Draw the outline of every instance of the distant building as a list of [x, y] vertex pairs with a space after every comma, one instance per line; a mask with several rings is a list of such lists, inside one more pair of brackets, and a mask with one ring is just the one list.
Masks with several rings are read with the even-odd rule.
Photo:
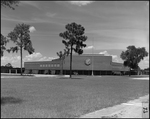
[[[126, 74], [129, 70], [129, 68], [128, 67], [124, 67], [122, 63], [120, 63], [112, 62], [112, 56], [106, 56], [99, 54], [84, 54], [80, 55], [73, 55], [72, 62], [72, 74], [85, 75], [92, 75], [92, 71], [94, 75], [104, 75], [121, 74]], [[42, 61], [26, 62], [24, 63], [25, 73], [42, 74], [60, 74], [61, 68], [62, 68], [62, 64], [60, 59], [54, 59], [56, 60], [48, 61]], [[66, 56], [65, 60], [63, 62], [63, 74], [69, 75], [70, 73], [70, 56]]]
[[[17, 68], [4, 66], [1, 66], [1, 71], [0, 72], [3, 73], [16, 73], [16, 74], [21, 72], [21, 68]], [[23, 72], [24, 72], [24, 70], [26, 69], [22, 68]]]
[[148, 75], [149, 75], [149, 68], [143, 70], [143, 74]]

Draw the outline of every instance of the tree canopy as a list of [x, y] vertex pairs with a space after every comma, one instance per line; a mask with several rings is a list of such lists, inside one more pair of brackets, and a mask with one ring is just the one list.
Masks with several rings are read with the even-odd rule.
[[87, 36], [84, 35], [85, 28], [79, 24], [77, 24], [74, 22], [70, 24], [67, 24], [65, 28], [66, 28], [66, 31], [62, 33], [61, 33], [58, 35], [64, 39], [63, 41], [62, 39], [62, 42], [65, 46], [70, 55], [70, 77], [71, 79], [72, 69], [72, 53], [73, 51], [79, 54], [82, 54], [83, 53], [83, 49], [82, 48], [86, 47], [86, 44], [83, 43], [87, 40]]
[[6, 38], [7, 37], [4, 37], [1, 33], [1, 58], [3, 56], [4, 52], [6, 49], [6, 45], [8, 41]]
[[27, 25], [23, 23], [24, 24], [20, 24], [16, 25], [16, 26], [13, 31], [9, 33], [7, 37], [12, 41], [17, 44], [16, 45], [15, 47], [11, 47], [8, 51], [16, 52], [14, 51], [18, 52], [19, 49], [20, 51], [20, 48], [24, 48], [23, 49], [28, 51], [29, 54], [31, 54], [35, 51], [34, 50], [32, 46], [32, 43], [30, 39], [30, 30], [29, 32], [30, 25]]
[[[1, 0], [1, 7], [8, 7], [14, 10], [15, 8], [14, 9], [13, 5], [18, 6], [19, 1], [13, 0]], [[7, 37], [4, 37], [1, 33], [1, 58], [4, 54], [4, 50], [6, 50], [6, 46], [5, 48], [7, 42], [9, 41], [5, 38]]]
[[13, 5], [18, 6], [19, 1], [13, 0], [1, 0], [1, 6], [6, 7], [8, 7], [14, 10], [15, 8], [14, 9]]
[[4, 66], [6, 67], [10, 67], [12, 68], [14, 67], [10, 64], [12, 63], [8, 63]]
[[18, 52], [18, 50], [20, 50], [21, 60], [21, 76], [22, 74], [22, 49], [26, 50], [26, 52], [27, 50], [29, 54], [32, 54], [34, 52], [34, 48], [32, 47], [32, 43], [30, 39], [30, 31], [29, 29], [30, 27], [31, 26], [23, 23], [21, 24], [16, 25], [16, 26], [13, 31], [9, 33], [7, 37], [10, 38], [8, 39], [12, 41], [17, 45], [14, 47], [12, 47], [6, 51], [11, 52], [9, 51], [16, 52], [14, 51]]
[[61, 51], [57, 52], [57, 57], [58, 55], [60, 59], [64, 59], [66, 55], [67, 57], [69, 53], [65, 48], [63, 53], [63, 51]]
[[145, 49], [145, 47], [139, 48], [134, 47], [136, 46], [128, 46], [126, 51], [122, 51], [121, 55], [120, 56], [124, 61], [124, 66], [127, 66], [133, 69], [138, 69], [139, 68], [138, 63], [139, 65], [140, 61], [144, 59], [144, 57], [148, 56], [148, 53]]
[[67, 24], [65, 28], [66, 28], [66, 31], [62, 33], [59, 34], [60, 36], [61, 37], [65, 39], [66, 40], [62, 40], [62, 43], [65, 45], [67, 49], [69, 49], [70, 52], [71, 50], [71, 48], [72, 46], [72, 50], [79, 54], [82, 54], [83, 52], [82, 48], [87, 46], [85, 45], [87, 44], [82, 43], [85, 42], [87, 40], [87, 36], [84, 35], [85, 28], [80, 25], [79, 25], [74, 22], [70, 24]]

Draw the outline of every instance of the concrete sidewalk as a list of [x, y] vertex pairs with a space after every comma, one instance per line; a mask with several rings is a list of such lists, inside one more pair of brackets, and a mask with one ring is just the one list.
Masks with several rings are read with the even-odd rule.
[[21, 76], [20, 74], [10, 73], [1, 73], [1, 78], [30, 78], [43, 77], [58, 77], [56, 78], [64, 77], [69, 77], [69, 75], [48, 75], [34, 74], [24, 74]]
[[[86, 114], [80, 117], [81, 118], [144, 118], [142, 117], [147, 118], [149, 118], [149, 100], [149, 95], [145, 95], [147, 96], [140, 97], [139, 99], [134, 99], [136, 100], [129, 101], [126, 103], [122, 103], [122, 104], [111, 107], [105, 108], [104, 109], [89, 113], [90, 114]], [[143, 112], [143, 105], [142, 103], [144, 102], [148, 102], [148, 103], [144, 103], [148, 106], [148, 113], [147, 111], [144, 115]]]

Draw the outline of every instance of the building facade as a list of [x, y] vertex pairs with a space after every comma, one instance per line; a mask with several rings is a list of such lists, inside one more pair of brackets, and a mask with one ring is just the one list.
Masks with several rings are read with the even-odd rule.
[[[128, 67], [124, 67], [122, 63], [118, 63], [112, 62], [112, 56], [106, 56], [99, 54], [85, 54], [81, 55], [73, 55], [72, 58], [72, 74], [79, 75], [109, 75], [117, 73], [123, 74], [129, 71], [129, 69]], [[43, 61], [29, 62], [25, 62], [24, 65], [25, 69], [25, 73], [42, 74], [60, 74], [60, 72], [63, 66], [63, 74], [69, 75], [70, 73], [70, 56], [65, 56], [67, 57], [63, 60], [63, 64], [62, 65], [62, 60], [58, 59], [57, 59], [50, 61]]]

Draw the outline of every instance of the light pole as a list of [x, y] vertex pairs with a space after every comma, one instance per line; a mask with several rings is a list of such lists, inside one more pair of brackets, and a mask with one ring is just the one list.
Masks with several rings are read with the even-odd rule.
[[93, 70], [94, 67], [94, 63], [93, 65], [94, 61], [94, 57], [93, 56], [94, 52], [93, 47], [94, 49], [94, 43], [92, 39], [92, 46], [93, 44], [92, 51], [92, 76], [94, 76], [94, 70], [93, 72], [94, 68]]

